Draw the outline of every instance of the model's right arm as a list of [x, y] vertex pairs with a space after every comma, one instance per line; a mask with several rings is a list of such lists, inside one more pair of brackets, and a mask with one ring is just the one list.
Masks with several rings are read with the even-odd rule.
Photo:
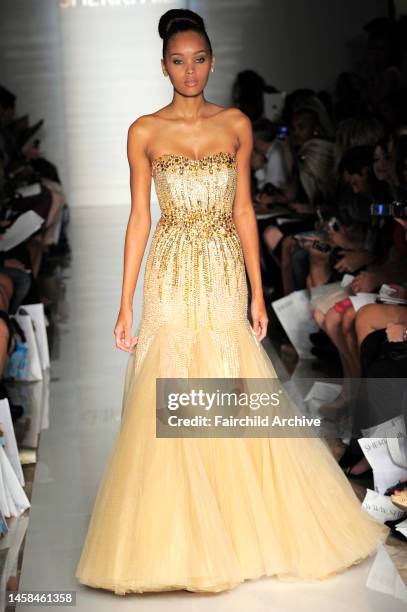
[[133, 319], [133, 298], [140, 269], [151, 227], [150, 201], [151, 179], [151, 168], [147, 153], [147, 146], [150, 132], [149, 119], [143, 116], [139, 118], [129, 127], [127, 142], [127, 154], [130, 172], [131, 208], [125, 236], [123, 270], [122, 290], [119, 315], [116, 324], [114, 332], [117, 347], [131, 353], [137, 341], [137, 337], [131, 337], [131, 331]]

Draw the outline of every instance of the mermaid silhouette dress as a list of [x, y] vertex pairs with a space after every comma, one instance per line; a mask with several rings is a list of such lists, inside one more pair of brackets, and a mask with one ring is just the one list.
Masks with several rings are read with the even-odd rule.
[[243, 581], [269, 575], [288, 582], [326, 579], [371, 555], [386, 538], [390, 529], [372, 518], [362, 506], [324, 440], [317, 438], [186, 438], [156, 438], [155, 386], [157, 377], [237, 377], [276, 378], [276, 372], [263, 346], [259, 343], [247, 317], [247, 284], [240, 240], [231, 216], [237, 180], [237, 158], [228, 152], [219, 152], [197, 160], [169, 152], [155, 159], [151, 167], [161, 211], [146, 262], [142, 314], [135, 351], [130, 354], [124, 378], [121, 421], [95, 501], [75, 576], [84, 584], [113, 591], [120, 596], [128, 592], [184, 590], [216, 592], [231, 589]]

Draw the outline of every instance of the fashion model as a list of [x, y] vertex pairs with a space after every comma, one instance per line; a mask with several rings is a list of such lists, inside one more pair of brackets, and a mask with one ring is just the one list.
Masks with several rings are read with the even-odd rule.
[[[156, 377], [227, 377], [277, 378], [274, 368], [261, 342], [266, 334], [268, 321], [261, 286], [257, 226], [250, 194], [250, 163], [252, 139], [251, 122], [238, 108], [227, 108], [208, 102], [202, 93], [216, 62], [202, 18], [191, 10], [173, 9], [161, 16], [158, 29], [163, 41], [162, 70], [175, 89], [172, 102], [157, 112], [139, 117], [128, 129], [128, 152], [131, 180], [131, 209], [126, 236], [121, 306], [114, 332], [117, 347], [130, 353], [125, 375], [121, 423], [100, 485], [75, 577], [82, 583], [118, 593], [179, 590], [217, 592], [231, 589], [246, 580], [268, 575], [285, 581], [316, 580], [328, 578], [371, 555], [390, 531], [365, 511], [324, 440], [317, 438], [156, 438]], [[153, 177], [161, 211], [146, 262], [142, 318], [136, 336], [131, 336], [133, 295], [150, 229], [150, 179]], [[252, 325], [248, 318], [248, 290], [245, 268], [249, 277]]]

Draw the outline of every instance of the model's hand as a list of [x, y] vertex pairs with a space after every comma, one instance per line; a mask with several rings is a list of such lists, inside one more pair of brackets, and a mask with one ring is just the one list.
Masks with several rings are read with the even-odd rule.
[[130, 309], [120, 309], [119, 315], [114, 329], [114, 333], [116, 345], [116, 347], [127, 352], [133, 352], [135, 345], [137, 344], [138, 338], [137, 336], [131, 336], [131, 331], [133, 319], [132, 310]]
[[267, 333], [268, 319], [263, 296], [258, 298], [253, 298], [251, 302], [251, 314], [253, 323], [252, 327], [259, 341], [263, 340]]

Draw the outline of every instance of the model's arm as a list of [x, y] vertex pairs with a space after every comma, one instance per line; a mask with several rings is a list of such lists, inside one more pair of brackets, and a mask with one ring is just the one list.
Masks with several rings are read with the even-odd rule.
[[150, 202], [151, 178], [151, 169], [149, 160], [146, 153], [149, 130], [148, 120], [141, 116], [129, 127], [127, 143], [127, 154], [130, 172], [131, 208], [125, 236], [122, 289], [120, 309], [114, 332], [117, 347], [127, 352], [132, 352], [137, 341], [137, 337], [131, 337], [131, 331], [133, 320], [133, 298], [141, 264], [151, 227]]
[[253, 323], [253, 328], [260, 341], [266, 336], [268, 320], [264, 301], [260, 268], [260, 259], [258, 229], [250, 191], [250, 162], [253, 145], [252, 127], [249, 118], [240, 110], [234, 124], [238, 132], [239, 146], [236, 156], [238, 166], [236, 191], [233, 209], [233, 220], [241, 241], [243, 253], [252, 293], [251, 312]]

